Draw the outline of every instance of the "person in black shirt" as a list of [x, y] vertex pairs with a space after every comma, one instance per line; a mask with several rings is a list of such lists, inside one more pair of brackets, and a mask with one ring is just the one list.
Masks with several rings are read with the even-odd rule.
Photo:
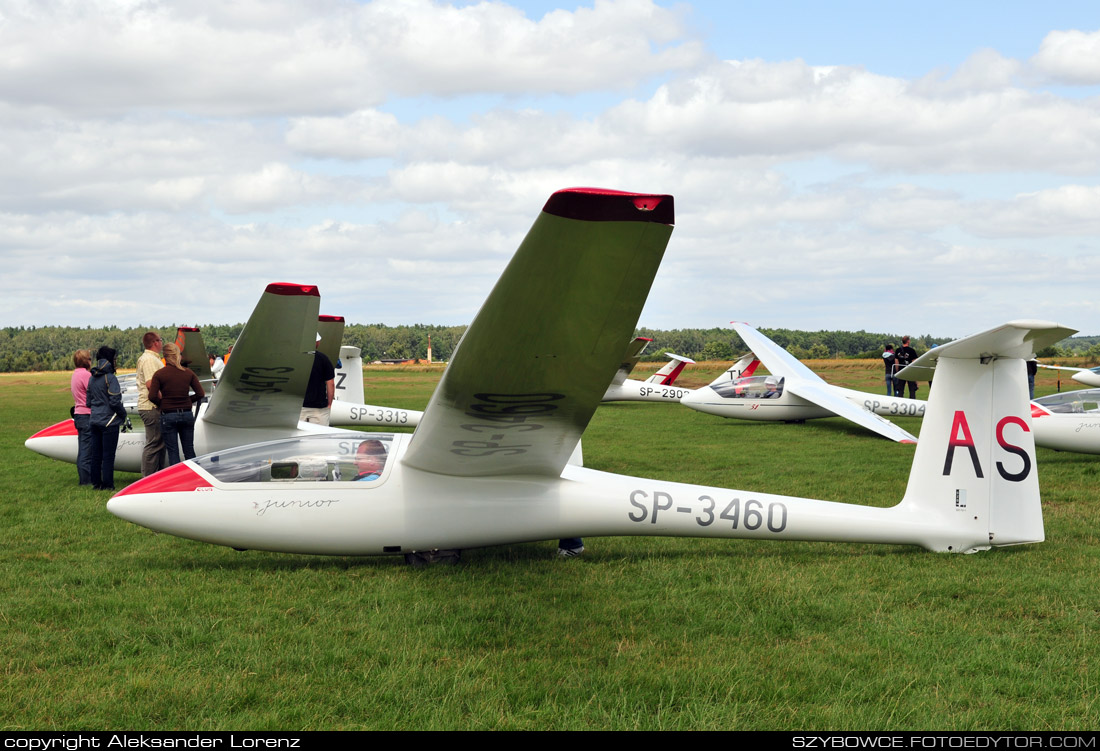
[[328, 426], [330, 422], [330, 408], [335, 394], [335, 370], [329, 358], [321, 350], [316, 350], [314, 360], [301, 411], [300, 420]]
[[[896, 360], [898, 364], [898, 370], [912, 363], [917, 357], [917, 353], [910, 345], [910, 337], [907, 335], [902, 338], [902, 345], [898, 350], [896, 354]], [[906, 381], [895, 379], [895, 396], [900, 397], [904, 397], [905, 386], [908, 385], [909, 398], [915, 399], [918, 388], [918, 383], [914, 381]]]

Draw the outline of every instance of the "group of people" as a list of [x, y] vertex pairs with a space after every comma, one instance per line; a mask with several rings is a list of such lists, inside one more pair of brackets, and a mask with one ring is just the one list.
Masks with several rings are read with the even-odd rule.
[[78, 433], [78, 479], [80, 485], [90, 485], [97, 490], [114, 490], [113, 479], [114, 458], [120, 430], [127, 418], [121, 399], [121, 389], [115, 374], [117, 352], [112, 347], [102, 346], [96, 352], [93, 366], [91, 350], [81, 349], [74, 353], [74, 371], [71, 378], [71, 390], [74, 400], [73, 417]]
[[[165, 343], [158, 333], [150, 331], [143, 336], [143, 352], [137, 363], [138, 412], [145, 426], [146, 440], [142, 455], [142, 475], [146, 476], [180, 461], [180, 445], [185, 459], [194, 458], [194, 430], [195, 420], [192, 404], [202, 399], [205, 393], [196, 375], [181, 362], [181, 350], [175, 343]], [[71, 390], [74, 401], [73, 417], [78, 433], [78, 482], [98, 490], [114, 490], [114, 465], [120, 430], [127, 420], [117, 376], [117, 353], [112, 347], [103, 346], [96, 352], [94, 366], [90, 350], [78, 350], [74, 355], [74, 369], [71, 380]]]
[[902, 339], [902, 346], [895, 351], [893, 343], [885, 344], [885, 350], [882, 356], [884, 360], [886, 392], [886, 396], [905, 397], [906, 386], [908, 389], [908, 398], [915, 399], [918, 388], [918, 382], [898, 379], [896, 375], [900, 370], [913, 362], [917, 357], [917, 353], [910, 345], [910, 336], [906, 335]]

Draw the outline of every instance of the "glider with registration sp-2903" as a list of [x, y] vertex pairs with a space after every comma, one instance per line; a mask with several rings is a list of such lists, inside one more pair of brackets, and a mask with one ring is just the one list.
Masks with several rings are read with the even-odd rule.
[[990, 342], [994, 349], [983, 356], [941, 360], [906, 493], [898, 506], [880, 508], [616, 475], [569, 464], [569, 458], [621, 362], [621, 343], [630, 338], [673, 228], [672, 196], [572, 188], [552, 195], [466, 333], [414, 434], [302, 437], [209, 454], [134, 483], [108, 501], [108, 510], [122, 518], [157, 531], [237, 548], [334, 555], [404, 554], [409, 560], [429, 560], [468, 548], [568, 537], [649, 535], [914, 544], [935, 551], [968, 552], [1044, 539], [1037, 473], [1026, 405], [1026, 376], [1021, 354], [1052, 333], [1061, 339], [1063, 328], [1046, 322], [1021, 322]]

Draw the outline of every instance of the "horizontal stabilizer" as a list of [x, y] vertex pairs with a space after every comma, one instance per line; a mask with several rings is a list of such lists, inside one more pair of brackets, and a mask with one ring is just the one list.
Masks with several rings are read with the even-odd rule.
[[1052, 322], [1033, 320], [1017, 320], [932, 348], [896, 374], [897, 379], [911, 381], [927, 381], [932, 378], [937, 361], [941, 358], [987, 360], [1004, 359], [1032, 359], [1036, 352], [1072, 335], [1077, 331]]

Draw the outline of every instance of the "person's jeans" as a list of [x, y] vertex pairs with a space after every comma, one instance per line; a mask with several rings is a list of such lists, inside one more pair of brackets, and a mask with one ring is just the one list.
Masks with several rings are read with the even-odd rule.
[[180, 445], [182, 445], [184, 459], [190, 459], [196, 456], [194, 448], [194, 431], [195, 421], [194, 414], [189, 410], [161, 412], [161, 433], [168, 455], [168, 466], [180, 463]]
[[116, 450], [119, 438], [120, 427], [116, 424], [108, 427], [99, 427], [91, 424], [90, 475], [94, 487], [98, 489], [114, 489], [114, 483], [113, 476]]
[[78, 480], [80, 485], [87, 485], [92, 484], [91, 467], [91, 444], [92, 440], [91, 429], [91, 414], [76, 414], [73, 419], [78, 433], [78, 453], [77, 458]]

